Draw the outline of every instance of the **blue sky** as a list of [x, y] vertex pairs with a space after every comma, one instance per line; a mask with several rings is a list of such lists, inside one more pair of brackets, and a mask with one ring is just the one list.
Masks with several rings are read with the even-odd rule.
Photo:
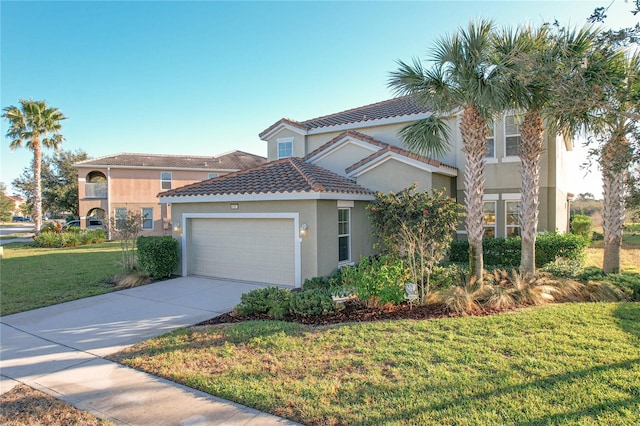
[[[385, 84], [398, 59], [425, 58], [435, 40], [478, 17], [493, 18], [497, 24], [539, 23], [557, 20], [562, 24], [582, 25], [594, 8], [610, 1], [521, 1], [323, 2], [237, 2], [67, 1], [0, 1], [1, 54], [0, 106], [16, 105], [20, 98], [44, 99], [69, 117], [63, 125], [64, 150], [83, 149], [92, 157], [122, 152], [141, 152], [167, 154], [214, 155], [236, 149], [266, 156], [266, 144], [256, 135], [282, 117], [303, 120], [387, 99], [393, 96]], [[10, 153], [8, 138], [0, 143], [1, 168], [0, 181], [9, 185], [31, 161], [31, 153], [23, 148]], [[615, 29], [636, 22], [624, 0], [615, 0], [606, 23]], [[583, 175], [576, 170], [572, 191], [598, 193], [597, 180], [576, 178]], [[3, 120], [1, 129], [3, 137], [7, 126]]]

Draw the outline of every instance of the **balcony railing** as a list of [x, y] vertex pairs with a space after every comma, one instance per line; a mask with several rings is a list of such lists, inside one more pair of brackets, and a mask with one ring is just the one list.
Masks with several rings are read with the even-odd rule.
[[85, 183], [85, 198], [96, 198], [107, 199], [107, 182], [99, 182], [97, 183]]

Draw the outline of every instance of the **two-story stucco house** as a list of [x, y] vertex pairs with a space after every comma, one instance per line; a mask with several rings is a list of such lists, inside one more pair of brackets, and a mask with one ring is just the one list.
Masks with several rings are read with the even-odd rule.
[[[431, 113], [408, 97], [401, 97], [301, 122], [283, 118], [258, 135], [266, 142], [269, 162], [260, 166], [162, 193], [160, 199], [163, 205], [172, 205], [175, 228], [174, 236], [182, 241], [181, 273], [299, 286], [305, 278], [330, 274], [340, 266], [372, 254], [372, 239], [365, 207], [377, 192], [397, 191], [418, 181], [419, 190], [444, 189], [462, 204], [463, 200], [465, 161], [457, 116], [450, 120], [451, 136], [449, 152], [442, 158], [428, 158], [407, 152], [398, 133], [403, 127]], [[489, 151], [486, 159], [485, 232], [487, 237], [517, 235], [520, 203], [519, 127], [512, 113], [497, 118], [488, 141]], [[565, 153], [572, 148], [571, 142], [547, 133], [542, 161], [539, 229], [564, 232], [567, 227], [567, 194], [564, 168]], [[462, 229], [458, 237], [465, 238]]]
[[121, 153], [78, 162], [74, 166], [78, 172], [79, 213], [83, 228], [89, 218], [104, 219], [126, 215], [127, 210], [138, 212], [143, 216], [142, 235], [170, 235], [171, 219], [171, 205], [158, 203], [157, 193], [197, 182], [207, 180], [233, 172], [258, 166], [267, 160], [263, 157], [239, 151], [234, 151], [217, 156], [196, 156], [141, 154]]

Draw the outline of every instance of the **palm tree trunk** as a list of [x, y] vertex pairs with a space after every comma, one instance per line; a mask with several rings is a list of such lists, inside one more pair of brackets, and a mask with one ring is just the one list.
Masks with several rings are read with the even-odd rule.
[[603, 269], [604, 273], [620, 273], [620, 253], [625, 215], [625, 206], [624, 195], [626, 172], [626, 168], [620, 166], [617, 161], [621, 156], [622, 151], [627, 145], [626, 137], [614, 137], [602, 148], [601, 163], [603, 183], [603, 196], [604, 200], [603, 215], [604, 250]]
[[484, 172], [484, 162], [487, 151], [486, 140], [488, 132], [487, 123], [475, 107], [468, 107], [463, 110], [460, 126], [463, 142], [463, 151], [466, 156], [465, 175], [464, 173], [465, 184], [464, 197], [465, 195], [466, 218], [465, 224], [469, 243], [469, 256], [470, 276], [475, 277], [478, 283], [482, 283], [483, 265], [483, 248], [482, 241], [484, 230], [483, 221]]
[[539, 110], [530, 110], [525, 115], [521, 132], [521, 141], [519, 154], [521, 161], [521, 212], [519, 220], [521, 235], [521, 256], [520, 273], [524, 275], [532, 275], [535, 271], [535, 246], [538, 222], [539, 206], [540, 166], [540, 159], [543, 149], [544, 127], [542, 117]]
[[36, 235], [40, 234], [42, 211], [42, 196], [41, 181], [42, 155], [40, 138], [34, 138], [32, 141], [32, 147], [34, 155], [34, 208], [33, 206], [34, 231]]

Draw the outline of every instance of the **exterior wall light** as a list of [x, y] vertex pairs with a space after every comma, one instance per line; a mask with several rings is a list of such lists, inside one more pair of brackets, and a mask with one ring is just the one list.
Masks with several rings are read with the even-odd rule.
[[181, 226], [180, 222], [174, 222], [173, 226], [173, 230], [177, 232], [179, 232], [181, 228]]
[[301, 227], [300, 228], [300, 236], [302, 237], [306, 235], [308, 227], [306, 223], [304, 225], [303, 223]]

